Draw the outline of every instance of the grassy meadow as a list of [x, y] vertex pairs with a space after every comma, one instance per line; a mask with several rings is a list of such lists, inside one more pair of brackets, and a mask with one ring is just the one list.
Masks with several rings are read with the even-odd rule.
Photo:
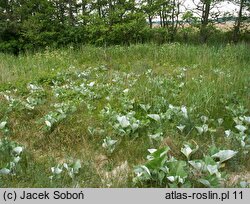
[[160, 45], [147, 44], [143, 45], [100, 47], [84, 46], [76, 48], [71, 47], [55, 50], [48, 50], [16, 56], [0, 54], [0, 187], [248, 187], [250, 180], [250, 64], [250, 46], [246, 44], [216, 46], [171, 44]]

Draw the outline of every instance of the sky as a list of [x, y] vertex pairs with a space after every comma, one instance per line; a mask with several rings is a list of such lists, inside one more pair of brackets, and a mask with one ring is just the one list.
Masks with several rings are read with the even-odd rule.
[[[227, 1], [223, 1], [223, 2], [215, 5], [217, 6], [213, 9], [212, 9], [210, 13], [214, 13], [219, 11], [222, 14], [218, 17], [224, 17], [222, 16], [226, 13], [230, 13], [232, 15], [237, 16], [238, 14], [239, 6], [236, 5], [231, 2]], [[183, 13], [187, 10], [186, 9], [195, 11], [197, 12], [195, 4], [194, 5], [193, 0], [180, 0], [183, 2], [184, 6], [181, 6], [181, 13]], [[199, 0], [195, 0], [194, 1], [196, 4], [201, 1]], [[159, 20], [159, 17], [155, 17], [154, 21], [155, 20]], [[194, 13], [194, 16], [198, 16], [202, 14], [200, 13], [199, 15]]]
[[[216, 6], [219, 7], [214, 9], [213, 8], [212, 12], [218, 11], [218, 10], [223, 13], [226, 12], [228, 12], [232, 14], [237, 14], [238, 8], [238, 6], [237, 6], [232, 3], [227, 1], [224, 1]], [[195, 7], [194, 2], [193, 4], [193, 0], [183, 0], [185, 7], [186, 7], [190, 9], [194, 9]], [[198, 0], [194, 0], [195, 3], [201, 2]]]

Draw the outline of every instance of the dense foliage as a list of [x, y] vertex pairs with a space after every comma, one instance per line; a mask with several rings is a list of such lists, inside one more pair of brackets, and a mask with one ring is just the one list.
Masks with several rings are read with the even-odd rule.
[[250, 90], [250, 64], [249, 45], [243, 44], [219, 46], [197, 45], [186, 45], [174, 43], [161, 45], [145, 44], [126, 46], [111, 46], [103, 48], [88, 46], [41, 51], [34, 54], [22, 53], [18, 57], [0, 52], [0, 187], [153, 187], [250, 187]]
[[[248, 33], [242, 31], [242, 23], [245, 19], [243, 9], [249, 8], [248, 4], [248, 0], [234, 1], [239, 7], [239, 14], [235, 21], [235, 25], [233, 29], [227, 32], [216, 29], [213, 25], [212, 17], [217, 15], [211, 13], [212, 7], [220, 1], [202, 0], [197, 5], [197, 11], [181, 11], [180, 7], [183, 1], [177, 0], [143, 0], [139, 1], [133, 0], [83, 0], [79, 1], [75, 0], [2, 0], [0, 3], [0, 51], [11, 52], [17, 54], [23, 50], [43, 48], [47, 46], [54, 47], [63, 46], [68, 44], [72, 44], [76, 45], [84, 43], [89, 43], [97, 45], [126, 44], [147, 42], [152, 41], [158, 43], [162, 43], [170, 41], [189, 42], [226, 42], [244, 40], [249, 40]], [[158, 16], [159, 19], [158, 28], [154, 28], [153, 21]], [[201, 17], [195, 17], [194, 12], [200, 12]]]

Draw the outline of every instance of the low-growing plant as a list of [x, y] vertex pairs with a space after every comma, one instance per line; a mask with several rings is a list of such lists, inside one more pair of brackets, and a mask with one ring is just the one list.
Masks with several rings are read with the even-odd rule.
[[204, 154], [202, 158], [200, 159], [191, 160], [191, 156], [198, 150], [197, 144], [193, 149], [191, 144], [185, 144], [181, 151], [185, 156], [187, 160], [178, 159], [174, 157], [169, 153], [171, 149], [167, 146], [159, 149], [149, 149], [150, 154], [146, 157], [148, 161], [143, 165], [136, 166], [134, 170], [136, 176], [133, 180], [135, 185], [144, 186], [151, 186], [172, 187], [170, 188], [179, 187], [221, 187], [222, 183], [225, 179], [225, 173], [221, 169], [225, 166], [224, 162], [228, 160], [237, 154], [237, 152], [230, 150], [220, 150], [214, 147], [211, 150], [209, 154]]

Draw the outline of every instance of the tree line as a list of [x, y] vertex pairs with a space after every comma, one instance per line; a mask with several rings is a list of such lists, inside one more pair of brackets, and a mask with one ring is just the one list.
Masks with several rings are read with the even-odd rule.
[[[125, 44], [151, 42], [151, 41], [159, 43], [179, 41], [184, 42], [195, 42], [206, 43], [211, 39], [215, 39], [229, 42], [230, 41], [250, 40], [248, 29], [243, 33], [242, 24], [250, 18], [244, 15], [244, 10], [250, 10], [250, 0], [231, 0], [234, 4], [238, 5], [238, 9], [233, 28], [228, 33], [222, 32], [215, 28], [212, 20], [218, 18], [219, 14], [212, 12], [213, 7], [224, 1], [218, 0], [193, 0], [196, 8], [192, 10], [187, 9], [183, 11], [184, 0], [0, 0], [0, 51], [17, 53], [23, 50], [32, 49], [43, 48], [47, 46], [62, 46], [70, 44], [78, 45], [84, 43], [99, 45]], [[159, 22], [157, 28], [154, 27], [153, 20], [157, 18]]]

